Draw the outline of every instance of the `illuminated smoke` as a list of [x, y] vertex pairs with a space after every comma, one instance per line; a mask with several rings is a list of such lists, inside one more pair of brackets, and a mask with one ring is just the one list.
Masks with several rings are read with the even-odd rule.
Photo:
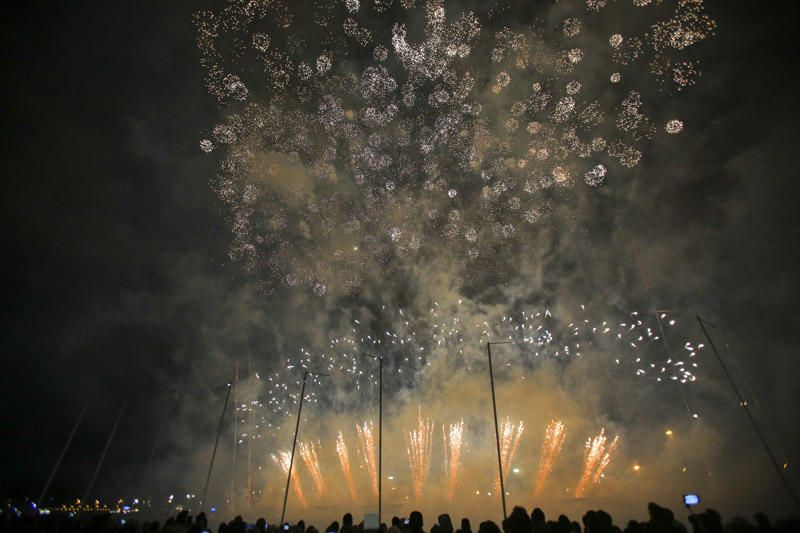
[[546, 427], [541, 449], [534, 496], [540, 496], [549, 477], [552, 472], [555, 463], [563, 448], [566, 435], [566, 427], [563, 422], [555, 420], [551, 420]]
[[604, 433], [604, 428], [601, 428], [600, 433], [596, 436], [587, 440], [584, 452], [583, 469], [581, 477], [575, 489], [575, 497], [583, 497], [589, 489], [599, 482], [603, 478], [604, 473], [610, 462], [612, 454], [616, 448], [618, 443], [619, 437], [615, 436], [611, 443], [607, 445], [607, 439]]

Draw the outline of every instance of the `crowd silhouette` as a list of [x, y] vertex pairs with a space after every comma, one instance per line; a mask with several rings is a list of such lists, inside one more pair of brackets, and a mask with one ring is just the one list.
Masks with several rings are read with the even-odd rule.
[[[463, 517], [457, 530], [449, 514], [440, 514], [427, 532], [422, 512], [414, 511], [407, 518], [393, 517], [389, 524], [384, 524], [374, 533], [689, 533], [688, 527], [675, 518], [673, 511], [651, 502], [648, 506], [648, 521], [631, 520], [623, 527], [615, 524], [611, 515], [603, 510], [589, 510], [584, 514], [580, 523], [562, 514], [555, 520], [548, 520], [543, 510], [537, 507], [529, 514], [524, 507], [514, 507], [511, 513], [500, 525], [490, 520], [479, 523], [478, 529], [474, 532], [469, 519]], [[130, 519], [107, 513], [101, 514], [71, 516], [67, 514], [40, 514], [31, 508], [24, 512], [10, 512], [6, 508], [0, 517], [0, 532], [43, 533], [78, 532], [85, 533], [200, 533], [211, 532], [206, 514], [201, 512], [195, 518], [186, 509], [162, 522]], [[756, 513], [753, 522], [738, 516], [725, 525], [718, 511], [709, 509], [699, 513], [690, 513], [688, 521], [692, 533], [800, 533], [800, 521], [796, 519], [779, 520], [773, 524], [764, 513]], [[214, 529], [218, 533], [369, 533], [363, 523], [355, 524], [351, 513], [342, 516], [341, 524], [337, 521], [332, 522], [322, 532], [312, 525], [308, 525], [302, 520], [294, 524], [269, 524], [263, 517], [250, 524], [240, 515], [228, 522], [222, 522]]]

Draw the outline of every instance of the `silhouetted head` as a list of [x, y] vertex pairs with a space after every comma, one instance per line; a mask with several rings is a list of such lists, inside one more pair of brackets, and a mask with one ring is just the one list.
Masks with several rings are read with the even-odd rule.
[[326, 529], [326, 533], [338, 533], [339, 531], [339, 525], [338, 521], [333, 521]]
[[534, 522], [545, 522], [546, 518], [544, 513], [542, 509], [537, 507], [532, 511], [531, 516], [531, 520]]
[[500, 533], [500, 529], [497, 524], [492, 521], [486, 521], [481, 523], [479, 529], [479, 533]]
[[424, 525], [422, 512], [416, 511], [412, 511], [409, 517], [409, 525], [412, 531], [421, 531]]
[[442, 532], [447, 533], [453, 533], [454, 529], [450, 515], [445, 513], [438, 516], [437, 522]]
[[346, 513], [343, 517], [342, 521], [342, 525], [345, 526], [352, 526], [353, 524], [353, 518], [351, 513]]
[[471, 530], [471, 524], [468, 518], [462, 518], [461, 523], [461, 530], [464, 532], [470, 532]]
[[188, 510], [184, 510], [180, 512], [179, 513], [176, 518], [176, 522], [179, 523], [183, 524], [187, 523], [188, 514]]

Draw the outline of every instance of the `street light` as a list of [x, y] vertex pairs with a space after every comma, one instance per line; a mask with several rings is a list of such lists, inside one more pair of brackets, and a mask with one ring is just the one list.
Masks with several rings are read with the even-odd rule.
[[280, 523], [284, 523], [285, 514], [291, 478], [294, 457], [301, 416], [302, 409], [304, 398], [304, 391], [308, 375], [323, 376], [329, 376], [329, 374], [319, 373], [306, 370], [305, 369], [302, 383], [298, 414], [294, 436], [292, 449], [288, 471], [287, 480]]
[[361, 354], [363, 355], [378, 360], [379, 364], [379, 448], [378, 477], [378, 523], [379, 529], [381, 526], [382, 486], [382, 380], [383, 358], [380, 356], [374, 356], [366, 354]]
[[499, 428], [497, 414], [496, 399], [493, 372], [491, 346], [501, 344], [513, 344], [513, 341], [497, 341], [495, 342], [486, 342], [487, 349], [491, 387], [493, 407], [494, 423], [495, 427], [498, 464], [500, 484], [502, 504], [504, 520], [507, 518], [507, 514], [502, 460], [500, 443]]

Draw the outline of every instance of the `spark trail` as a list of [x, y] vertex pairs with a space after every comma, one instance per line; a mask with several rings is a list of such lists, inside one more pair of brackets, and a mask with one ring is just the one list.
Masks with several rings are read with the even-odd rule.
[[356, 425], [357, 432], [359, 437], [361, 457], [364, 464], [370, 477], [373, 491], [376, 496], [378, 493], [378, 488], [377, 467], [374, 437], [374, 425], [372, 421], [366, 421], [360, 425]]
[[344, 439], [342, 432], [340, 431], [337, 436], [336, 443], [336, 448], [343, 474], [348, 486], [349, 493], [352, 501], [356, 501], [356, 493], [353, 480], [348, 450], [347, 445]]
[[313, 442], [299, 442], [299, 449], [300, 455], [310, 474], [314, 483], [317, 494], [322, 495], [325, 491], [324, 479], [320, 469], [320, 463]]
[[[284, 450], [278, 452], [278, 455], [273, 454], [271, 455], [272, 459], [280, 468], [284, 474], [288, 476], [291, 463], [291, 452]], [[301, 507], [305, 507], [306, 502], [304, 493], [299, 479], [295, 474], [292, 478], [292, 487]]]
[[444, 446], [444, 465], [448, 483], [447, 496], [449, 502], [453, 502], [455, 498], [455, 493], [458, 483], [458, 477], [463, 437], [464, 422], [463, 419], [457, 423], [451, 424], [447, 426], [442, 425]]
[[585, 446], [583, 466], [583, 472], [575, 490], [575, 498], [584, 497], [588, 490], [602, 479], [604, 473], [610, 462], [612, 453], [615, 451], [620, 437], [616, 436], [607, 446], [607, 438], [602, 427], [600, 433], [594, 437], [588, 439]]
[[426, 485], [430, 470], [432, 446], [433, 423], [428, 419], [423, 419], [420, 406], [418, 410], [418, 424], [416, 428], [406, 432], [406, 442], [411, 472], [412, 488], [413, 493], [418, 503], [424, 494]]
[[[502, 460], [503, 476], [507, 477], [510, 471], [513, 460], [519, 447], [524, 429], [524, 424], [522, 420], [517, 424], [512, 423], [508, 417], [500, 425], [501, 456]], [[500, 488], [500, 480], [499, 474], [495, 476], [494, 488], [494, 492], [499, 494]]]
[[562, 451], [566, 435], [566, 426], [561, 420], [551, 420], [546, 427], [545, 432], [544, 439], [542, 443], [534, 496], [540, 496], [547, 481], [552, 472], [554, 464]]

